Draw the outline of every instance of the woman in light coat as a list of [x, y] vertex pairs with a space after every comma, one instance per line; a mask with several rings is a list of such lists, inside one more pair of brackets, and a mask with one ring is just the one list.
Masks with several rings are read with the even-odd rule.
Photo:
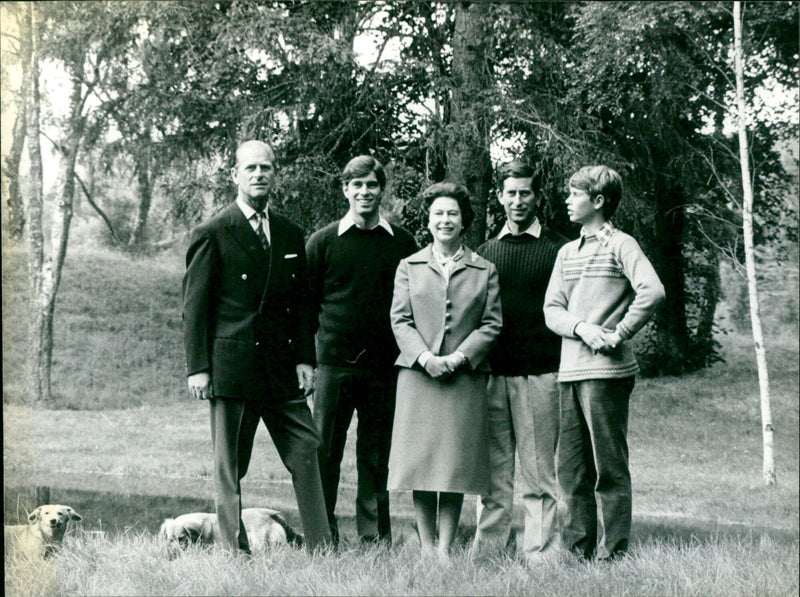
[[488, 490], [488, 467], [486, 437], [486, 385], [489, 368], [486, 356], [499, 334], [502, 324], [498, 276], [495, 266], [462, 244], [461, 235], [474, 217], [467, 190], [460, 184], [446, 182], [432, 185], [422, 194], [422, 209], [433, 237], [433, 244], [401, 261], [396, 272], [391, 318], [392, 328], [401, 352], [396, 362], [399, 367], [397, 397], [389, 466], [388, 489], [412, 490], [417, 526], [423, 554], [435, 550], [438, 509], [439, 555], [446, 558], [455, 536], [465, 493], [480, 494]]

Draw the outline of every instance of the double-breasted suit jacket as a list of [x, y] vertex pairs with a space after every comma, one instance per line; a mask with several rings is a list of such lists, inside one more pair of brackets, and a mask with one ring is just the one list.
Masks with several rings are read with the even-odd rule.
[[265, 395], [276, 401], [296, 399], [299, 392], [295, 366], [299, 363], [314, 364], [313, 317], [309, 307], [309, 292], [306, 271], [306, 257], [302, 230], [288, 219], [269, 208], [270, 247], [267, 251], [262, 247], [255, 232], [237, 204], [234, 203], [193, 231], [186, 259], [187, 270], [183, 280], [183, 304], [184, 336], [188, 375], [205, 370], [210, 372], [215, 396], [263, 401]]
[[467, 248], [452, 272], [448, 284], [433, 255], [432, 246], [428, 246], [400, 262], [395, 276], [395, 288], [391, 313], [392, 328], [401, 352], [395, 363], [400, 367], [413, 368], [424, 351], [429, 350], [435, 355], [448, 355], [459, 349], [466, 356], [473, 370], [488, 372], [489, 366], [486, 357], [500, 332], [502, 324], [498, 276], [494, 265]]

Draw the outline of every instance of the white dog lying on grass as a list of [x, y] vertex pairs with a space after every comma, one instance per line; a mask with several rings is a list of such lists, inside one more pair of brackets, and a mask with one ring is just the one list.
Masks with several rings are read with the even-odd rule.
[[[267, 508], [245, 508], [241, 515], [251, 550], [255, 552], [264, 550], [268, 546], [283, 544], [302, 545], [303, 537], [294, 531], [280, 512]], [[190, 543], [213, 544], [220, 533], [216, 514], [196, 512], [182, 515], [173, 519], [169, 518], [162, 523], [158, 536], [161, 540], [172, 546], [186, 547]]]
[[27, 557], [33, 559], [39, 559], [49, 557], [61, 546], [69, 521], [79, 521], [83, 518], [74, 511], [70, 506], [49, 504], [40, 506], [28, 516], [29, 524], [4, 526], [4, 550], [6, 555]]

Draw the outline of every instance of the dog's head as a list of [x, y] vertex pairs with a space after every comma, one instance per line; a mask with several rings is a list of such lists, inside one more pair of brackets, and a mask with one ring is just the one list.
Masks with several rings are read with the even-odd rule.
[[63, 505], [55, 505], [49, 504], [40, 506], [37, 508], [28, 516], [29, 524], [38, 524], [43, 534], [51, 538], [62, 538], [69, 521], [79, 521], [83, 519], [73, 508]]
[[206, 540], [209, 533], [208, 526], [207, 515], [202, 513], [197, 513], [179, 516], [175, 519], [169, 518], [165, 519], [160, 528], [158, 536], [162, 542], [173, 545], [180, 545], [183, 549], [189, 544]]

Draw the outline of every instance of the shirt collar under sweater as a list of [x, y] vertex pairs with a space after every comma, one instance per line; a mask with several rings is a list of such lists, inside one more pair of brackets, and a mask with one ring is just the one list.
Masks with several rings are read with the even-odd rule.
[[599, 241], [601, 245], [606, 246], [609, 242], [615, 230], [616, 230], [611, 221], [607, 221], [593, 234], [586, 235], [584, 228], [581, 228], [580, 234], [581, 238], [580, 245], [581, 246], [589, 239], [595, 238]]
[[542, 230], [541, 224], [537, 217], [535, 217], [532, 223], [526, 230], [522, 231], [517, 235], [514, 235], [510, 229], [507, 220], [497, 238], [501, 239], [506, 236], [510, 235], [515, 236], [520, 236], [524, 234], [530, 235], [537, 239], [541, 236]]
[[[357, 226], [353, 215], [351, 211], [348, 211], [343, 218], [339, 222], [337, 235], [340, 236], [352, 227]], [[379, 216], [379, 221], [372, 229], [379, 227], [384, 228], [390, 235], [394, 236], [394, 232], [390, 224], [383, 216]]]

